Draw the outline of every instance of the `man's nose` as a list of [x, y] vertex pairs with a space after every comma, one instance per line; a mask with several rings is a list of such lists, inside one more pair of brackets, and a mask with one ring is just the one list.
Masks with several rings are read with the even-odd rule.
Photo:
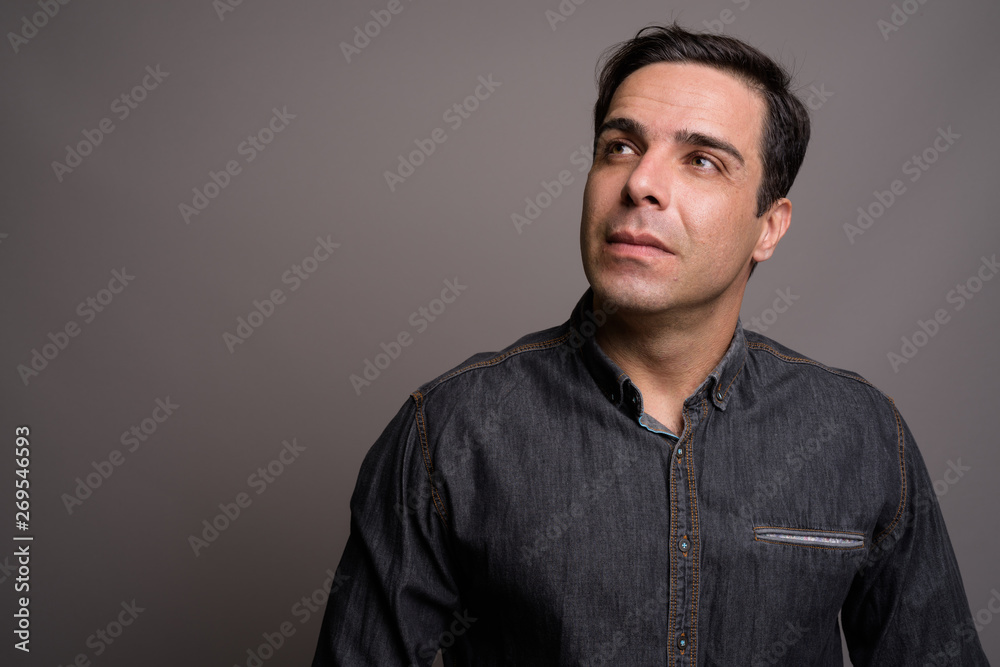
[[661, 153], [651, 151], [644, 154], [636, 164], [625, 184], [622, 191], [623, 203], [630, 204], [635, 206], [650, 205], [660, 208], [666, 208], [669, 204], [671, 174], [668, 156]]

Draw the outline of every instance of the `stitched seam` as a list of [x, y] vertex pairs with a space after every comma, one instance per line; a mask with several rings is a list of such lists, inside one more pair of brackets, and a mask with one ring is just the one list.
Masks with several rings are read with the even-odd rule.
[[431, 490], [432, 499], [436, 510], [446, 527], [448, 527], [447, 513], [439, 494], [433, 478], [434, 467], [429, 452], [429, 446], [426, 434], [426, 426], [424, 421], [423, 408], [423, 395], [418, 391], [411, 393], [416, 402], [416, 407], [415, 418], [421, 443], [421, 447], [424, 464]]
[[809, 532], [819, 532], [852, 535], [864, 536], [863, 532], [837, 530], [815, 529], [792, 528], [781, 526], [754, 526], [754, 531], [761, 529], [770, 529], [790, 531]]
[[[673, 481], [675, 472], [673, 450], [668, 455], [668, 480], [670, 496], [670, 525], [668, 531], [669, 538], [672, 543], [676, 525], [676, 515], [677, 501], [676, 486]], [[668, 618], [668, 637], [673, 635], [676, 615], [676, 578], [675, 573], [679, 566], [677, 559], [672, 557], [668, 560], [671, 564], [669, 568], [670, 592], [670, 602]], [[674, 657], [674, 642], [668, 640], [668, 661]], [[668, 553], [672, 553], [672, 544], [668, 548]], [[686, 446], [686, 442], [682, 441], [679, 446]]]
[[507, 351], [494, 357], [459, 368], [444, 376], [437, 379], [426, 391], [428, 393], [443, 382], [457, 375], [473, 369], [495, 365], [516, 354], [535, 349], [545, 349], [549, 347], [554, 347], [568, 339], [572, 332], [568, 332], [560, 337], [540, 342], [525, 344]]
[[901, 481], [901, 489], [900, 502], [895, 516], [893, 520], [873, 542], [872, 547], [877, 546], [895, 527], [898, 523], [904, 511], [907, 492], [907, 483], [905, 469], [904, 451], [905, 443], [900, 416], [894, 402], [890, 399], [892, 403], [897, 426], [899, 458]]
[[863, 543], [857, 546], [837, 548], [833, 547], [816, 546], [790, 542], [782, 542], [759, 538], [755, 536], [755, 541], [779, 545], [806, 548], [837, 551], [849, 551], [863, 549], [864, 545]]
[[[676, 581], [679, 574], [680, 564], [675, 557], [670, 560], [676, 565], [671, 567], [670, 583], [671, 587], [670, 612], [668, 619], [668, 625], [670, 636], [674, 635], [675, 631], [677, 598], [676, 591]], [[672, 483], [674, 472], [674, 465], [673, 454], [671, 451], [669, 464], [671, 485], [671, 500], [670, 553], [672, 554], [673, 545], [675, 538], [674, 531], [676, 524], [676, 518], [677, 498], [676, 485]], [[693, 432], [693, 426], [681, 442], [680, 446], [689, 448]], [[673, 657], [674, 641], [668, 641], [668, 659]], [[686, 409], [682, 409], [682, 414], [686, 422]], [[690, 456], [690, 448], [685, 455], [686, 458]], [[696, 544], [693, 540], [692, 545]]]
[[723, 393], [723, 397], [721, 400], [725, 400], [733, 384], [745, 365], [746, 359], [748, 355], [744, 355], [743, 362], [737, 372], [733, 377], [730, 382], [727, 386]]
[[775, 356], [789, 362], [809, 364], [835, 375], [851, 379], [862, 383], [874, 389], [885, 396], [892, 402], [891, 398], [879, 389], [865, 379], [857, 375], [836, 370], [817, 361], [800, 357], [794, 357], [780, 353], [772, 347], [764, 343], [748, 342], [747, 347], [766, 350]]
[[[690, 630], [691, 664], [697, 665], [697, 644], [698, 632], [697, 628], [700, 578], [700, 528], [698, 512], [696, 486], [694, 474], [693, 450], [691, 444], [693, 440], [693, 429], [691, 430], [686, 457], [688, 464], [689, 494], [691, 501], [694, 526], [694, 539], [692, 543], [693, 588], [692, 603], [692, 621]], [[707, 399], [703, 398], [703, 412], [707, 417]]]

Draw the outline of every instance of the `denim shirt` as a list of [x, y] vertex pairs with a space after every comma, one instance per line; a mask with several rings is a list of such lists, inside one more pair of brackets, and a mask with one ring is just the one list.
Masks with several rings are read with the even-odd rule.
[[737, 324], [725, 357], [683, 404], [684, 430], [676, 435], [643, 410], [643, 395], [593, 337], [607, 313], [593, 312], [589, 288], [563, 325], [526, 335], [500, 352], [480, 353], [413, 391], [367, 453], [351, 501], [351, 532], [336, 575], [343, 584], [329, 597], [313, 665], [430, 665], [441, 648], [447, 665], [668, 665], [673, 666], [842, 665], [841, 624], [854, 665], [987, 665], [931, 480], [909, 429], [891, 399], [855, 373], [827, 367]]

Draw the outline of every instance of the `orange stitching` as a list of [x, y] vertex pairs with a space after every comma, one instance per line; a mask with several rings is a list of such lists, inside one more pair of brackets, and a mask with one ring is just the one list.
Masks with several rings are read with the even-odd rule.
[[892, 522], [882, 532], [875, 540], [871, 547], [877, 546], [884, 538], [895, 526], [901, 517], [905, 507], [905, 503], [907, 492], [907, 485], [906, 481], [904, 452], [905, 442], [900, 416], [892, 398], [891, 400], [897, 425], [899, 456], [901, 479], [901, 491], [900, 502], [895, 516]]
[[439, 516], [448, 528], [447, 513], [443, 506], [443, 502], [438, 493], [433, 477], [434, 467], [429, 454], [429, 446], [427, 441], [422, 406], [422, 395], [418, 390], [410, 395], [416, 400], [416, 407], [415, 418], [421, 442], [421, 446], [424, 463], [431, 489], [432, 499]]
[[857, 374], [839, 371], [814, 360], [798, 357], [792, 357], [781, 353], [765, 343], [748, 342], [746, 346], [766, 350], [778, 357], [787, 361], [805, 363], [813, 365], [832, 374], [851, 379], [861, 382], [875, 389], [884, 395], [892, 402], [892, 399], [886, 394], [862, 377]]
[[[677, 502], [675, 481], [675, 469], [672, 451], [669, 455], [668, 478], [670, 501], [670, 525], [668, 531], [672, 543], [676, 524], [676, 508]], [[668, 632], [671, 636], [674, 632], [676, 597], [675, 571], [678, 565], [676, 557], [669, 558], [670, 565], [668, 575], [670, 582], [670, 603], [668, 617]], [[673, 657], [674, 642], [668, 641], [668, 660]], [[673, 555], [672, 544], [669, 548], [669, 554]], [[679, 446], [685, 446], [686, 442], [682, 441]], [[682, 408], [682, 417], [684, 412]]]
[[862, 532], [837, 530], [817, 529], [795, 528], [780, 526], [754, 526], [752, 530], [756, 531], [759, 529], [769, 529], [806, 532], [822, 532], [852, 535], [858, 535], [863, 537], [866, 534]]
[[738, 376], [741, 372], [746, 363], [746, 359], [748, 355], [745, 355], [743, 361], [743, 362], [737, 372], [733, 377], [729, 384], [723, 392], [723, 396], [721, 400], [725, 400], [726, 396], [727, 396], [730, 389]]
[[426, 390], [428, 393], [435, 387], [452, 377], [471, 369], [494, 365], [515, 354], [532, 349], [543, 349], [543, 346], [554, 347], [569, 338], [570, 332], [569, 332], [557, 338], [535, 343], [525, 344], [494, 357], [457, 369], [447, 375], [440, 378]]
[[[689, 631], [690, 636], [691, 664], [697, 664], [697, 622], [700, 579], [699, 555], [700, 549], [700, 527], [697, 504], [693, 454], [691, 443], [693, 439], [693, 428], [689, 440], [686, 458], [688, 462], [689, 492], [692, 508], [692, 514], [694, 522], [694, 539], [692, 543], [693, 588], [692, 603], [692, 622]], [[703, 397], [702, 401], [703, 407], [703, 414], [707, 415], [707, 399]]]

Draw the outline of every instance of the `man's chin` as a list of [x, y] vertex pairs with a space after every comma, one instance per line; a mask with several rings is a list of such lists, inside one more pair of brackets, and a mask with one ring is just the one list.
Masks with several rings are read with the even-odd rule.
[[672, 302], [671, 296], [662, 287], [624, 283], [617, 281], [611, 281], [594, 284], [594, 309], [601, 308], [606, 310], [610, 307], [617, 311], [637, 313], [653, 313], [662, 312], [670, 307]]

